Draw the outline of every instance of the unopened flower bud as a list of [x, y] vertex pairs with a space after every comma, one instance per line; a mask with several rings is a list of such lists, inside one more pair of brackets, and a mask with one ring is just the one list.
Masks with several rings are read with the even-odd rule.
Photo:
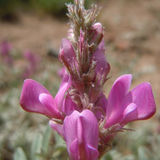
[[72, 46], [72, 45], [69, 40], [65, 39], [63, 39], [61, 45], [60, 53], [59, 54], [59, 58], [70, 73], [70, 74], [74, 76], [78, 76], [79, 70], [77, 61], [75, 52]]
[[93, 43], [97, 45], [101, 42], [104, 35], [103, 30], [104, 30], [102, 24], [98, 22], [99, 23], [95, 23], [91, 28], [89, 32], [90, 40], [90, 44]]

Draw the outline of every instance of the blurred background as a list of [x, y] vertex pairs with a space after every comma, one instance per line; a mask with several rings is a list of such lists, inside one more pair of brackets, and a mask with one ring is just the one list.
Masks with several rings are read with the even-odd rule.
[[[65, 144], [61, 138], [48, 126], [48, 118], [37, 114], [24, 112], [19, 105], [19, 100], [24, 79], [31, 78], [37, 81], [46, 87], [54, 97], [58, 90], [61, 80], [57, 72], [63, 67], [57, 57], [62, 38], [66, 38], [69, 27], [68, 23], [68, 19], [66, 15], [67, 9], [65, 3], [69, 3], [74, 1], [66, 0], [0, 0], [0, 160], [66, 160], [68, 156], [66, 151]], [[117, 134], [112, 147], [112, 150], [103, 157], [103, 160], [160, 160], [160, 92], [160, 26], [160, 5], [159, 0], [86, 0], [85, 6], [88, 10], [92, 3], [96, 3], [98, 7], [102, 7], [101, 11], [97, 20], [101, 22], [105, 28], [105, 33], [106, 53], [108, 61], [111, 66], [111, 70], [109, 76], [113, 76], [107, 82], [104, 87], [104, 91], [107, 97], [115, 79], [122, 74], [131, 73], [133, 77], [131, 89], [143, 82], [150, 82], [152, 86], [153, 91], [157, 107], [157, 112], [150, 120], [133, 122], [125, 127], [135, 130]]]

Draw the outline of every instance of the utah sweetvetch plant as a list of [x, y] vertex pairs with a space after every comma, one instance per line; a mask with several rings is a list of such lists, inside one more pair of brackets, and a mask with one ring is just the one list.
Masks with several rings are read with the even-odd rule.
[[156, 110], [155, 103], [150, 83], [142, 83], [130, 91], [129, 90], [131, 83], [132, 75], [129, 74], [123, 75], [116, 79], [112, 87], [108, 98], [106, 98], [103, 92], [103, 85], [108, 80], [107, 76], [110, 70], [110, 66], [105, 56], [105, 46], [103, 38], [104, 34], [104, 29], [101, 23], [95, 21], [99, 11], [96, 5], [92, 5], [90, 10], [86, 10], [84, 7], [84, 0], [74, 0], [74, 4], [68, 4], [68, 16], [70, 19], [70, 29], [68, 35], [68, 39], [63, 39], [60, 48], [59, 59], [64, 65], [62, 81], [57, 95], [53, 98], [46, 88], [34, 80], [30, 79], [25, 80], [24, 82], [20, 99], [20, 104], [23, 109], [29, 112], [33, 112], [42, 114], [48, 117], [50, 126], [59, 133], [60, 136], [65, 140], [69, 156], [71, 160], [93, 160], [100, 159], [104, 153], [110, 150], [112, 142], [116, 134], [125, 130], [124, 126], [129, 122], [137, 120], [142, 120], [147, 119], [153, 116]]

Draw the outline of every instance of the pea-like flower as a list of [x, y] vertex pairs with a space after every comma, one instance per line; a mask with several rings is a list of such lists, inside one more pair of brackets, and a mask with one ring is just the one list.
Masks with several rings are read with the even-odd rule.
[[[151, 118], [155, 113], [156, 111], [156, 107], [155, 103], [154, 98], [150, 84], [146, 82], [139, 85], [134, 88], [130, 91], [129, 90], [131, 83], [132, 75], [128, 74], [126, 74], [116, 79], [109, 94], [108, 100], [103, 96], [99, 103], [102, 106], [103, 112], [106, 112], [105, 116], [103, 115], [105, 118], [101, 121], [99, 126], [100, 134], [100, 141], [99, 152], [103, 154], [108, 147], [112, 144], [113, 139], [116, 134], [117, 133], [122, 131], [125, 130], [124, 125], [125, 125], [130, 122], [138, 120], [143, 120]], [[109, 146], [104, 146], [107, 144]]]
[[67, 90], [70, 86], [71, 82], [70, 84], [69, 74], [65, 74], [61, 83], [60, 89], [59, 90], [55, 98], [55, 100], [52, 96], [47, 89], [37, 82], [31, 79], [29, 79], [25, 80], [23, 86], [21, 95], [20, 100], [20, 104], [23, 109], [29, 112], [33, 112], [43, 114], [51, 118], [62, 119], [62, 120], [64, 119], [64, 115], [62, 114], [64, 106], [63, 108], [63, 105], [64, 97]]
[[71, 160], [95, 160], [97, 159], [99, 154], [98, 149], [98, 140], [99, 134], [98, 127], [98, 123], [96, 118], [92, 112], [88, 110], [84, 110], [80, 113], [77, 111], [73, 111], [72, 114], [71, 114], [65, 118], [63, 126], [63, 130], [64, 138], [66, 142], [68, 152]]
[[150, 84], [146, 82], [139, 85], [130, 91], [129, 90], [131, 83], [132, 76], [133, 75], [127, 74], [118, 78], [114, 83], [109, 95], [106, 113], [106, 122], [105, 127], [109, 127], [118, 123], [122, 125], [126, 124], [129, 122], [137, 120], [142, 120], [147, 119], [153, 116], [156, 110], [155, 102]]

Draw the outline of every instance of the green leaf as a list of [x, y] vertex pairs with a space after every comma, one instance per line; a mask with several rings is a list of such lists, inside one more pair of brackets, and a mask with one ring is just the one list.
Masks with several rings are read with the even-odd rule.
[[42, 135], [40, 134], [37, 136], [36, 137], [33, 141], [31, 148], [32, 160], [40, 160], [40, 156], [37, 154], [40, 154], [41, 150], [42, 142]]
[[62, 151], [66, 149], [66, 144], [64, 140], [62, 138], [58, 133], [55, 133], [55, 142], [56, 140], [55, 148]]
[[110, 154], [106, 154], [100, 159], [103, 160], [113, 160], [112, 156]]
[[48, 125], [45, 132], [43, 136], [42, 145], [42, 149], [46, 155], [48, 152], [50, 139], [51, 139], [52, 130], [50, 126]]
[[12, 159], [17, 160], [27, 160], [26, 156], [22, 148], [20, 147], [16, 148], [16, 149], [14, 153], [14, 158]]
[[65, 142], [62, 138], [58, 133], [55, 133], [55, 138], [56, 144], [65, 144]]
[[134, 155], [127, 155], [125, 156], [124, 156], [118, 160], [135, 160], [135, 159]]

